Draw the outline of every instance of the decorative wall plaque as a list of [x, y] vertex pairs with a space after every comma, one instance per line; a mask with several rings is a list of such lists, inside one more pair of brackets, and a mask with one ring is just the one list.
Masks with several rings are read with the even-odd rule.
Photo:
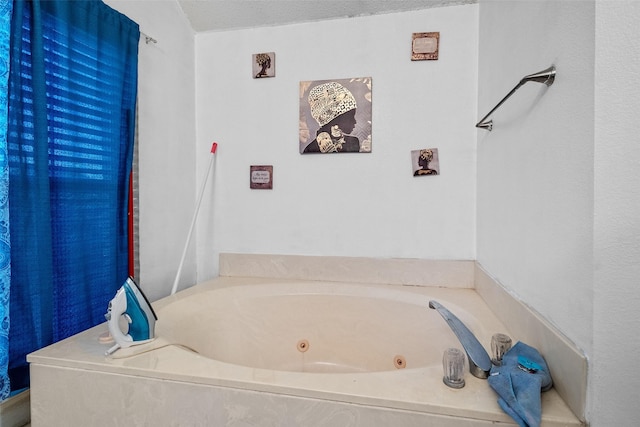
[[413, 175], [415, 176], [436, 175], [440, 174], [438, 148], [428, 148], [426, 149], [415, 150], [411, 152]]
[[440, 32], [425, 32], [423, 33], [413, 33], [412, 40], [412, 54], [411, 59], [412, 61], [427, 60], [437, 60], [438, 58]]
[[251, 165], [250, 168], [250, 189], [273, 189], [273, 166], [269, 165]]
[[253, 64], [252, 69], [254, 78], [258, 78], [275, 77], [275, 52], [270, 52], [266, 53], [252, 54]]

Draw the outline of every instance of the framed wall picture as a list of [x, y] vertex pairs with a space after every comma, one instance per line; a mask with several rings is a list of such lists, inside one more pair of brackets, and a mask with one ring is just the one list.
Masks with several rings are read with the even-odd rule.
[[436, 148], [427, 148], [423, 149], [411, 151], [412, 167], [414, 177], [415, 176], [432, 176], [440, 174], [440, 169], [438, 149]]
[[424, 32], [420, 33], [412, 33], [412, 54], [411, 59], [412, 61], [433, 60], [437, 60], [439, 53], [439, 46], [440, 32]]
[[372, 121], [372, 77], [361, 77], [359, 78], [309, 81], [300, 81], [299, 150], [301, 154], [313, 153], [318, 154], [355, 152], [360, 153], [369, 153], [372, 149], [371, 135]]
[[250, 189], [273, 189], [273, 165], [250, 165]]
[[252, 70], [254, 78], [262, 78], [275, 77], [275, 52], [269, 52], [265, 53], [252, 54]]

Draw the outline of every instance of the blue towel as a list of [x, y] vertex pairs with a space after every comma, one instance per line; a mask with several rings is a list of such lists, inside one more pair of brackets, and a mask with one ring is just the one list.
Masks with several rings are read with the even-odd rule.
[[508, 414], [522, 427], [539, 427], [541, 420], [541, 392], [550, 389], [552, 385], [552, 380], [545, 360], [536, 349], [518, 341], [503, 357], [502, 366], [492, 366], [488, 380], [490, 385], [499, 395], [498, 402], [502, 409]]

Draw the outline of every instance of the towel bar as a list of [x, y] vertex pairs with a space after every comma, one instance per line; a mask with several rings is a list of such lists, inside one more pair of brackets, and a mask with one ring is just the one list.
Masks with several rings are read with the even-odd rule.
[[542, 71], [523, 77], [520, 81], [498, 104], [474, 126], [491, 131], [493, 127], [493, 120], [487, 120], [495, 110], [496, 110], [524, 84], [530, 81], [534, 81], [540, 83], [544, 83], [547, 87], [552, 85], [555, 79], [556, 69], [554, 65]]

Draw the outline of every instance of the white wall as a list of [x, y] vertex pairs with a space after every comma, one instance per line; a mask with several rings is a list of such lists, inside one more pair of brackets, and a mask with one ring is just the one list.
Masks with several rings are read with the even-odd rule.
[[493, 132], [478, 130], [478, 208], [477, 259], [491, 275], [552, 322], [581, 348], [590, 353], [592, 336], [593, 268], [593, 182], [594, 131], [593, 127], [594, 45], [594, 1], [577, 2], [548, 0], [514, 2], [480, 1], [479, 114], [485, 114], [526, 75], [542, 70], [555, 63], [558, 77], [552, 87], [532, 82], [525, 85], [494, 114]]
[[483, 114], [524, 75], [554, 64], [559, 68], [556, 83], [548, 89], [530, 82], [495, 115], [495, 129], [491, 134], [479, 130], [478, 153], [478, 261], [508, 289], [549, 319], [584, 350], [589, 360], [588, 422], [597, 427], [637, 425], [640, 410], [635, 399], [640, 373], [627, 363], [618, 363], [618, 354], [631, 359], [640, 349], [637, 282], [640, 256], [640, 212], [638, 132], [639, 88], [639, 36], [640, 5], [631, 1], [540, 1], [506, 2], [480, 0], [479, 108]]
[[[204, 199], [198, 227], [198, 280], [217, 275], [218, 252], [450, 259], [475, 259], [475, 135], [478, 4], [395, 14], [226, 32], [200, 33], [196, 36], [197, 132], [197, 179], [202, 180], [209, 160], [208, 152], [212, 141], [219, 141], [214, 183]], [[372, 154], [300, 155], [298, 151], [299, 81], [355, 77], [373, 77]], [[412, 32], [440, 31], [440, 60], [416, 62], [410, 60]], [[412, 177], [410, 151], [422, 148], [439, 148], [441, 175], [434, 177]], [[276, 78], [252, 79], [252, 53], [276, 52]], [[250, 190], [249, 185], [249, 166], [265, 164], [274, 166], [274, 190]]]
[[[640, 25], [640, 3], [633, 1], [596, 1], [595, 131], [595, 162], [594, 257], [594, 324], [591, 385], [592, 426], [636, 426], [640, 417], [640, 408], [637, 397], [637, 389], [640, 384], [640, 371], [632, 366], [635, 355], [640, 354], [640, 293], [638, 289], [640, 274], [640, 148], [638, 143], [640, 132]], [[618, 363], [619, 355], [627, 359], [630, 363]]]
[[[178, 266], [187, 235], [196, 198], [195, 161], [195, 66], [194, 33], [176, 1], [139, 1], [107, 0], [107, 4], [139, 23], [141, 31], [154, 38], [158, 42], [146, 44], [142, 35], [139, 50], [138, 116], [139, 136], [140, 284], [151, 301], [169, 294]], [[191, 245], [180, 283], [191, 284], [196, 280], [195, 245]]]

